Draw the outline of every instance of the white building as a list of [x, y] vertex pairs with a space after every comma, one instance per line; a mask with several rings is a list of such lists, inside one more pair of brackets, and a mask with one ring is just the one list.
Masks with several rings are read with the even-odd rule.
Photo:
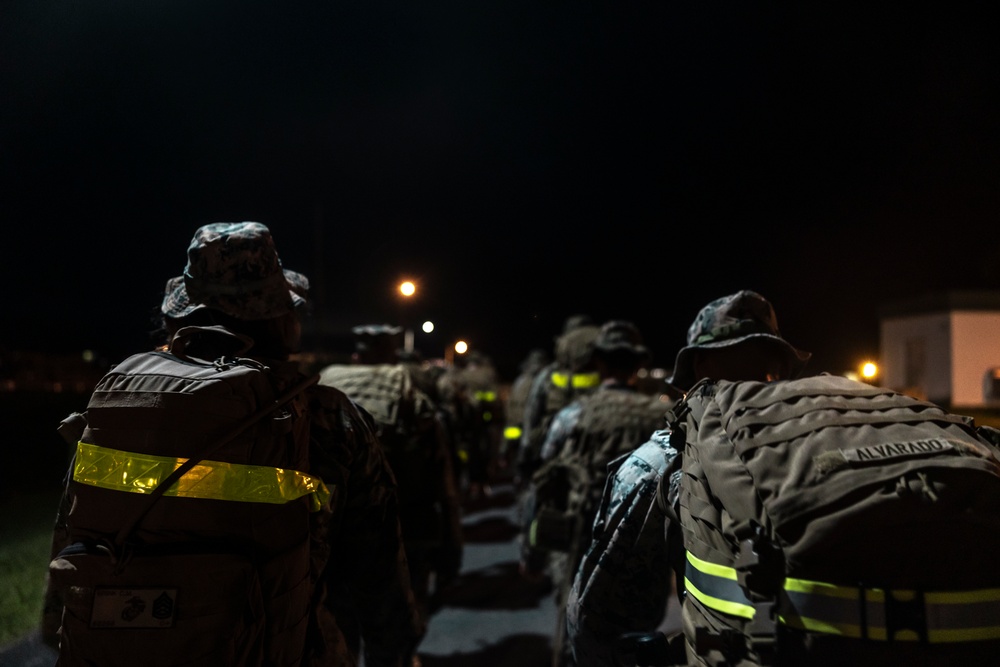
[[933, 293], [920, 297], [887, 305], [880, 311], [880, 359], [881, 385], [920, 398], [955, 408], [1000, 407], [1000, 292], [986, 291], [955, 291]]

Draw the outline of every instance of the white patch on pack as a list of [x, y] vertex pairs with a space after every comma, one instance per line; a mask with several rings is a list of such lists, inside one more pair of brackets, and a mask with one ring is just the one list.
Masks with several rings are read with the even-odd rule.
[[906, 457], [938, 454], [947, 451], [956, 449], [955, 445], [948, 440], [934, 438], [907, 442], [881, 444], [853, 449], [840, 449], [841, 454], [849, 461], [856, 462], [881, 461]]
[[90, 628], [137, 628], [152, 629], [173, 627], [176, 613], [177, 589], [173, 588], [96, 588], [90, 623]]

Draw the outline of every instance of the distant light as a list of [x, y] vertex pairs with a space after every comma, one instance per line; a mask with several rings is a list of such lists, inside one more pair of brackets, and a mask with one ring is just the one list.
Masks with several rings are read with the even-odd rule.
[[416, 288], [415, 284], [410, 281], [403, 281], [399, 286], [399, 290], [402, 295], [407, 297], [415, 295]]
[[95, 358], [95, 354], [93, 350], [88, 349], [83, 351], [82, 356], [82, 360], [87, 363], [93, 362]]
[[877, 365], [873, 362], [868, 361], [864, 363], [861, 368], [861, 373], [862, 377], [866, 379], [870, 379], [876, 377], [878, 373], [878, 369]]
[[434, 330], [434, 326], [433, 322], [429, 321], [425, 321], [422, 325], [422, 331], [426, 333], [430, 333]]
[[454, 347], [455, 351], [459, 354], [463, 354], [467, 352], [468, 346], [466, 342], [460, 340], [455, 343]]

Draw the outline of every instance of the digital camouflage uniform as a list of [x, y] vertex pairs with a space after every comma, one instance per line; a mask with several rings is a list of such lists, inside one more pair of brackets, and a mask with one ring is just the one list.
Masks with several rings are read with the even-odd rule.
[[542, 349], [534, 349], [522, 363], [518, 375], [511, 384], [506, 399], [504, 412], [505, 424], [501, 454], [505, 462], [511, 462], [517, 456], [523, 431], [525, 411], [532, 383], [537, 374], [548, 362], [548, 356]]
[[[669, 596], [674, 587], [674, 571], [678, 566], [678, 552], [683, 555], [683, 540], [678, 527], [669, 521], [658, 503], [663, 502], [676, 510], [681, 475], [678, 452], [671, 446], [669, 430], [659, 430], [640, 448], [612, 463], [607, 484], [593, 526], [593, 538], [576, 573], [566, 606], [567, 638], [580, 667], [598, 665], [635, 666], [635, 657], [622, 650], [619, 640], [624, 633], [653, 632], [664, 617]], [[670, 384], [684, 392], [700, 378], [695, 377], [694, 363], [695, 351], [730, 348], [749, 341], [764, 341], [768, 348], [756, 352], [783, 362], [790, 376], [800, 374], [810, 354], [795, 348], [781, 337], [772, 305], [758, 293], [745, 290], [714, 300], [701, 309], [687, 331], [687, 345], [678, 351]], [[657, 499], [659, 482], [666, 473], [670, 475], [666, 489], [666, 499]]]
[[[302, 418], [309, 423], [309, 473], [320, 477], [332, 493], [330, 501], [310, 516], [310, 570], [313, 586], [307, 643], [303, 665], [357, 666], [357, 646], [350, 646], [342, 629], [358, 623], [362, 629], [366, 666], [407, 667], [425, 629], [418, 616], [410, 585], [400, 529], [396, 482], [376, 436], [373, 419], [337, 389], [315, 386], [306, 391]], [[282, 268], [267, 226], [254, 222], [209, 224], [198, 229], [189, 247], [185, 274], [168, 281], [162, 306], [164, 317], [183, 324], [185, 318], [213, 311], [249, 323], [290, 316], [303, 301], [309, 284], [305, 277]], [[62, 605], [60, 592], [51, 587], [46, 590], [43, 617], [43, 640], [57, 646]], [[52, 542], [53, 556], [68, 544], [69, 497], [61, 500]], [[301, 378], [296, 362], [261, 358], [281, 378]], [[66, 437], [74, 441], [75, 427], [68, 425]]]
[[524, 407], [524, 420], [517, 460], [518, 470], [523, 479], [528, 479], [541, 462], [540, 455], [549, 427], [556, 414], [575, 399], [595, 389], [600, 381], [590, 364], [591, 345], [599, 333], [599, 327], [588, 324], [576, 324], [571, 321], [566, 325], [574, 327], [557, 337], [555, 358], [552, 363], [542, 368], [533, 379]]
[[660, 396], [641, 393], [634, 387], [635, 373], [649, 356], [637, 329], [629, 322], [614, 320], [605, 324], [592, 344], [594, 363], [602, 377], [601, 384], [557, 413], [548, 431], [541, 453], [542, 464], [533, 476], [526, 504], [526, 516], [531, 518], [522, 561], [529, 571], [538, 566], [540, 551], [548, 551], [548, 570], [556, 589], [557, 623], [553, 642], [554, 666], [569, 664], [572, 660], [564, 641], [564, 609], [578, 564], [591, 539], [591, 527], [607, 477], [608, 463], [645, 442], [653, 432], [664, 427], [668, 405]]
[[[628, 657], [615, 651], [618, 638], [626, 632], [654, 631], [663, 619], [672, 587], [672, 573], [666, 536], [667, 520], [655, 499], [660, 478], [678, 454], [670, 444], [668, 431], [660, 430], [633, 452], [614, 460], [609, 467], [609, 477], [593, 528], [592, 542], [580, 565], [567, 601], [567, 639], [579, 667], [604, 666], [633, 666]], [[676, 499], [681, 475], [678, 471], [670, 479], [669, 499]]]
[[[371, 413], [378, 427], [378, 435], [397, 481], [401, 508], [399, 515], [413, 590], [425, 623], [431, 612], [431, 594], [444, 588], [457, 576], [461, 563], [463, 544], [460, 503], [444, 428], [434, 405], [428, 396], [416, 387], [407, 368], [400, 364], [359, 364], [331, 365], [320, 371], [320, 383], [338, 388]], [[431, 586], [432, 572], [435, 586]]]

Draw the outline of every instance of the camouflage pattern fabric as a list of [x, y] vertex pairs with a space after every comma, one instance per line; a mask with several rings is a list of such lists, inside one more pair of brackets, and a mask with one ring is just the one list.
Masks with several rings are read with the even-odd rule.
[[188, 260], [183, 275], [168, 280], [161, 309], [163, 314], [172, 318], [181, 318], [200, 308], [209, 307], [241, 320], [261, 320], [283, 316], [304, 303], [309, 284], [305, 275], [283, 269], [270, 232], [265, 225], [255, 222], [224, 222], [205, 225], [197, 230], [188, 248]]
[[431, 574], [434, 572], [435, 590], [439, 591], [455, 579], [460, 568], [463, 550], [460, 499], [445, 428], [435, 406], [427, 395], [415, 387], [408, 370], [400, 364], [330, 365], [320, 371], [320, 383], [341, 390], [371, 414], [377, 424], [379, 438], [397, 482], [401, 507], [399, 516], [410, 573], [411, 584], [424, 621], [430, 616]]
[[[568, 550], [564, 553], [555, 550], [549, 554], [549, 572], [556, 587], [556, 603], [560, 611], [553, 643], [555, 665], [568, 664], [567, 648], [564, 642], [564, 609], [581, 555], [590, 544], [592, 523], [607, 476], [607, 467], [610, 461], [632, 450], [665, 425], [667, 405], [656, 396], [641, 394], [629, 385], [607, 380], [598, 389], [575, 401], [557, 414], [549, 430], [542, 452], [543, 464], [533, 479], [533, 488], [540, 497], [531, 505], [537, 510], [547, 504], [565, 512], [576, 523]], [[550, 470], [555, 476], [549, 485], [563, 497], [549, 499], [547, 491], [536, 485], [547, 484]], [[529, 544], [525, 561], [529, 565], [537, 560]], [[539, 524], [537, 536], [541, 539], [543, 529]]]
[[[364, 663], [369, 666], [398, 667], [408, 662], [425, 631], [411, 590], [399, 522], [399, 505], [395, 479], [377, 440], [373, 421], [341, 392], [333, 388], [317, 386], [308, 391], [306, 409], [310, 418], [310, 473], [321, 477], [334, 492], [330, 504], [311, 515], [311, 575], [315, 583], [305, 665], [357, 665], [358, 638], [349, 631], [359, 623], [363, 627]], [[56, 592], [47, 589], [44, 602], [43, 640], [55, 646], [61, 603]], [[65, 504], [63, 500], [54, 530], [52, 552], [53, 556], [67, 544]], [[295, 373], [295, 364], [268, 363], [282, 372]]]
[[[406, 430], [408, 423], [420, 416], [428, 417], [434, 413], [434, 407], [427, 396], [415, 387], [408, 370], [400, 364], [337, 364], [320, 370], [320, 384], [338, 388], [369, 412], [378, 424], [392, 428]], [[404, 397], [412, 397], [411, 401], [404, 402]]]
[[[593, 538], [576, 574], [566, 605], [567, 641], [580, 667], [626, 665], [614, 650], [619, 638], [623, 633], [653, 631], [663, 620], [673, 585], [667, 533], [667, 519], [656, 501], [657, 487], [662, 476], [678, 455], [670, 443], [669, 430], [660, 430], [633, 452], [614, 460], [609, 467], [609, 477], [593, 526]], [[671, 476], [668, 493], [669, 500], [673, 503], [679, 494], [680, 471]]]

